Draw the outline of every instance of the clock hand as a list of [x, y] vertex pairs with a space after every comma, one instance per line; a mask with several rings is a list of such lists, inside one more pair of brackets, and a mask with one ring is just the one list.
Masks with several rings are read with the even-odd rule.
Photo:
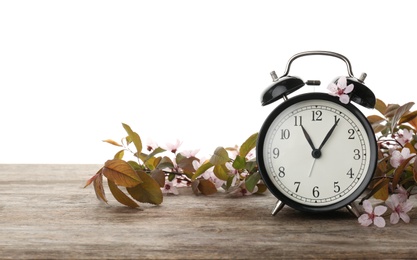
[[320, 152], [322, 148], [327, 141], [330, 137], [338, 123], [340, 119], [340, 118], [336, 120], [336, 121], [325, 137], [323, 141], [319, 147], [318, 149]]
[[304, 135], [312, 149], [314, 150], [312, 151], [316, 150], [316, 149], [313, 143], [311, 138], [303, 126], [304, 125], [300, 125], [304, 134]]
[[313, 170], [316, 160], [316, 158], [314, 158], [312, 165], [310, 169], [309, 177], [311, 177]]

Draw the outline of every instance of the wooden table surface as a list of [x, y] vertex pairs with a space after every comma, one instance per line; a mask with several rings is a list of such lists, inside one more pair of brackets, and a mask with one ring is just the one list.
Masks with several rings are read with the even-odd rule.
[[312, 258], [366, 258], [370, 259], [417, 258], [417, 207], [412, 211], [410, 224], [401, 223], [396, 225], [387, 224], [386, 228], [366, 227], [360, 226], [355, 218], [345, 209], [325, 214], [313, 215], [299, 212], [287, 207], [273, 217], [269, 214], [276, 201], [271, 194], [241, 198], [231, 198], [222, 193], [211, 196], [195, 196], [187, 189], [177, 196], [165, 196], [161, 206], [142, 204], [140, 210], [128, 208], [118, 204], [108, 192], [109, 205], [101, 203], [97, 200], [92, 187], [83, 189], [86, 180], [99, 169], [99, 165], [0, 165], [0, 259], [90, 259], [97, 258], [144, 259], [231, 259]]

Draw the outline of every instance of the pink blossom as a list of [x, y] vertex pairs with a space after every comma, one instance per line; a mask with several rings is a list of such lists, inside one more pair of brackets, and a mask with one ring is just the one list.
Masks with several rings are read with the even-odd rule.
[[166, 180], [165, 185], [161, 190], [163, 194], [172, 194], [177, 195], [179, 194], [178, 189], [174, 186], [173, 182], [169, 182], [167, 181]]
[[398, 185], [396, 190], [395, 188], [395, 192], [398, 197], [399, 201], [400, 202], [405, 202], [408, 198], [409, 195], [407, 190], [402, 187], [403, 186]]
[[188, 158], [193, 157], [195, 157], [198, 152], [201, 150], [198, 149], [194, 149], [196, 150], [185, 150], [181, 152], [182, 155]]
[[[217, 177], [214, 173], [213, 171], [213, 167], [211, 167], [202, 174], [202, 177], [207, 180], [211, 181], [215, 186], [216, 188], [220, 188], [225, 182]], [[201, 161], [194, 160], [192, 164], [193, 164], [194, 169], [198, 169], [205, 161], [203, 158], [199, 160]]]
[[341, 102], [345, 104], [349, 103], [350, 99], [348, 95], [354, 88], [354, 85], [352, 84], [347, 85], [347, 82], [346, 77], [340, 77], [337, 82], [337, 84], [333, 83], [331, 83], [328, 85], [328, 89], [330, 92], [329, 94], [334, 96], [338, 96], [340, 101]]
[[358, 219], [359, 223], [364, 226], [370, 226], [373, 222], [375, 226], [380, 227], [384, 227], [385, 225], [385, 220], [380, 216], [385, 213], [387, 209], [387, 207], [383, 206], [376, 206], [374, 210], [369, 200], [364, 200], [363, 203], [363, 207], [365, 211], [365, 213], [361, 215]]
[[147, 150], [150, 152], [154, 150], [159, 147], [157, 143], [151, 139], [148, 139], [146, 146], [147, 144]]
[[[403, 148], [401, 151], [395, 150], [392, 152], [390, 160], [390, 164], [395, 168], [399, 167], [405, 160], [416, 155], [415, 153], [411, 153], [410, 155], [410, 151], [409, 148]], [[414, 162], [414, 158], [412, 159], [411, 159], [409, 163], [413, 163]]]
[[245, 183], [243, 180], [239, 185], [239, 186], [234, 187], [230, 193], [228, 193], [232, 196], [234, 196], [238, 197], [252, 195], [252, 194], [257, 192], [259, 187], [255, 186], [253, 192], [249, 192], [246, 188]]
[[393, 194], [386, 200], [386, 204], [392, 211], [390, 218], [390, 223], [393, 224], [397, 224], [401, 218], [405, 223], [410, 223], [410, 217], [406, 214], [412, 209], [413, 205], [407, 200], [403, 201], [402, 202], [400, 196], [397, 195], [399, 194]]
[[412, 129], [410, 132], [408, 129], [404, 129], [401, 131], [397, 132], [396, 136], [395, 134], [395, 139], [403, 146], [407, 143], [409, 143], [413, 138], [413, 133]]
[[170, 151], [175, 154], [180, 146], [181, 146], [182, 142], [181, 142], [177, 139], [175, 144], [167, 143], [166, 144], [167, 149], [166, 150]]

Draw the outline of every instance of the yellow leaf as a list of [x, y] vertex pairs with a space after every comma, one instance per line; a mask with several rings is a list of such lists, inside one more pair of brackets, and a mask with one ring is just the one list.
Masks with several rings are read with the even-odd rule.
[[151, 172], [151, 177], [158, 183], [160, 187], [164, 187], [165, 183], [165, 172], [164, 172], [160, 169], [156, 169]]
[[143, 182], [137, 174], [128, 163], [122, 160], [118, 159], [111, 160], [107, 160], [103, 168], [103, 173], [109, 180], [113, 181], [116, 185], [128, 187], [133, 187]]
[[198, 179], [193, 181], [192, 180], [191, 186], [192, 190], [195, 195], [198, 195], [199, 194], [198, 190], [198, 186], [200, 181], [200, 179]]
[[213, 171], [216, 177], [222, 180], [227, 181], [229, 177], [228, 172], [229, 174], [229, 171], [225, 165], [223, 164], [219, 165], [215, 165]]
[[124, 124], [122, 124], [125, 130], [128, 134], [128, 135], [134, 144], [136, 148], [137, 152], [136, 154], [139, 155], [141, 154], [142, 148], [142, 144], [141, 140], [139, 136], [136, 132], [132, 131], [132, 130], [129, 125], [122, 123]]
[[400, 106], [397, 104], [389, 104], [386, 108], [384, 115], [385, 117], [389, 118], [393, 117], [397, 110]]
[[414, 129], [416, 132], [417, 128], [417, 118], [415, 118], [409, 121], [408, 122]]
[[399, 124], [407, 123], [407, 122], [411, 121], [417, 117], [417, 110], [409, 113], [408, 113], [401, 117], [400, 121], [399, 119]]
[[210, 159], [210, 163], [211, 163], [214, 165], [218, 165], [225, 164], [225, 163], [230, 161], [230, 159], [226, 150], [222, 147], [217, 147], [213, 155]]
[[385, 114], [387, 107], [385, 103], [381, 100], [380, 99], [376, 99], [375, 109], [377, 109], [381, 114]]
[[376, 199], [384, 200], [384, 201], [388, 199], [389, 193], [388, 186], [389, 188], [389, 182], [385, 179], [381, 179], [380, 181], [376, 183], [374, 187], [375, 187], [379, 185], [382, 186], [374, 193], [373, 197]]
[[94, 182], [93, 184], [96, 195], [98, 199], [107, 203], [107, 199], [106, 198], [104, 189], [103, 184], [103, 176], [102, 174], [98, 174], [96, 178], [95, 177]]
[[204, 173], [205, 172], [212, 167], [213, 167], [213, 163], [212, 165], [209, 161], [204, 162], [201, 166], [200, 164], [200, 166], [196, 171], [194, 175], [193, 175], [191, 179], [192, 179], [192, 181], [196, 180], [197, 178], [198, 177]]
[[206, 195], [210, 195], [215, 193], [217, 192], [217, 188], [215, 186], [211, 181], [204, 179], [200, 179], [199, 181], [198, 188], [202, 194]]
[[110, 139], [107, 139], [102, 141], [110, 144], [111, 144], [115, 146], [124, 147], [122, 145], [115, 141]]
[[404, 172], [404, 170], [410, 161], [411, 160], [415, 157], [415, 155], [406, 159], [395, 169], [392, 181], [392, 186], [395, 190], [397, 187], [398, 183], [399, 183], [402, 176]]
[[161, 204], [163, 200], [163, 195], [159, 184], [151, 177], [145, 172], [141, 171], [138, 171], [137, 173], [143, 181], [142, 183], [134, 187], [128, 187], [127, 190], [132, 197], [137, 200], [144, 203], [159, 204]]
[[195, 170], [193, 165], [193, 161], [195, 160], [199, 161], [199, 159], [195, 157], [191, 156], [193, 157], [185, 158], [187, 157], [181, 158], [179, 159], [177, 155], [177, 166], [181, 168], [182, 169], [184, 173], [191, 173], [195, 172]]
[[377, 115], [370, 115], [372, 116], [368, 116], [367, 118], [370, 124], [377, 124], [381, 123], [385, 121], [385, 119]]
[[96, 174], [88, 180], [87, 181], [84, 187], [85, 188], [91, 184], [101, 173], [102, 175], [102, 169], [104, 168], [100, 168]]
[[254, 133], [256, 134], [253, 134], [242, 144], [240, 148], [239, 155], [244, 158], [245, 158], [250, 151], [254, 148], [256, 147], [257, 137], [258, 137], [258, 133]]
[[132, 208], [136, 208], [140, 206], [135, 202], [119, 189], [115, 183], [110, 180], [108, 180], [108, 185], [115, 199], [122, 204]]
[[259, 183], [257, 184], [258, 190], [257, 192], [258, 194], [263, 193], [267, 191], [267, 186], [263, 183]]
[[124, 150], [121, 150], [114, 155], [114, 159], [122, 159], [124, 156]]

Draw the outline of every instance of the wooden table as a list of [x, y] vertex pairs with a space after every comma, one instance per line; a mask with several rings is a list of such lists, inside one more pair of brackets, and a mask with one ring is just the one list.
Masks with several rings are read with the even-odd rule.
[[275, 218], [269, 214], [276, 201], [271, 194], [241, 198], [231, 198], [222, 193], [211, 196], [195, 196], [187, 189], [177, 196], [166, 196], [161, 206], [142, 204], [140, 210], [127, 208], [118, 204], [108, 192], [109, 205], [100, 203], [96, 198], [92, 187], [83, 189], [86, 180], [97, 171], [99, 165], [0, 165], [0, 259], [79, 259], [106, 258], [141, 259], [145, 258], [158, 259], [221, 259], [324, 258], [417, 258], [417, 207], [412, 211], [410, 224], [401, 223], [396, 225], [387, 224], [386, 228], [368, 227], [361, 227], [355, 218], [345, 209], [330, 213], [314, 215], [298, 212], [286, 206]]

